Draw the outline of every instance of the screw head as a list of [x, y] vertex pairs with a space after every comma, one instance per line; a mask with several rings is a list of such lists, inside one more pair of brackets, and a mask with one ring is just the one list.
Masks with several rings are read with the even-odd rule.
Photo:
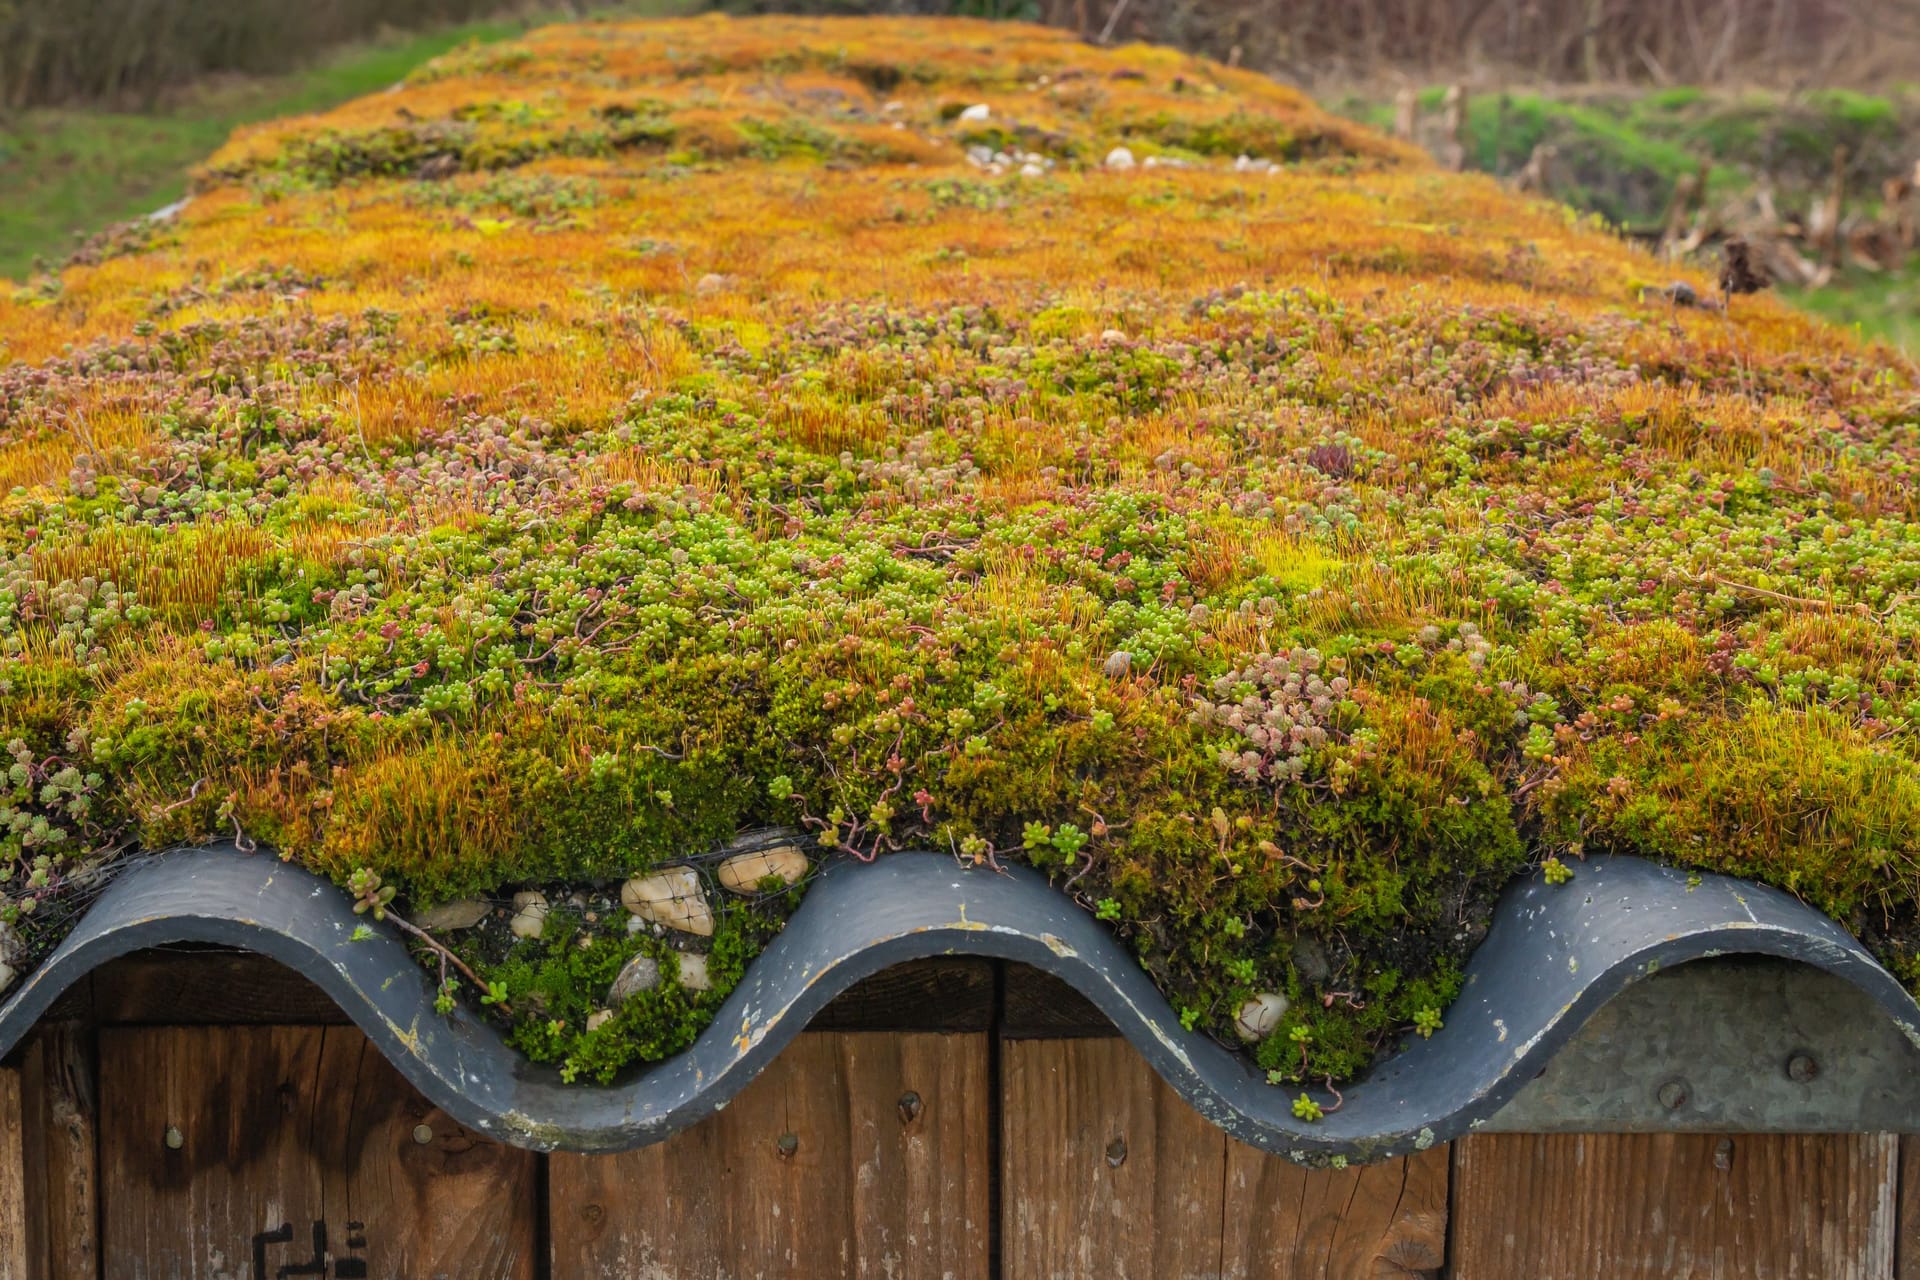
[[166, 1147], [171, 1150], [180, 1150], [184, 1144], [184, 1137], [180, 1129], [172, 1125], [168, 1125], [164, 1131], [163, 1140]]
[[434, 1132], [430, 1124], [422, 1123], [415, 1126], [412, 1132], [413, 1139], [417, 1144], [426, 1145], [432, 1143], [434, 1136]]
[[796, 1134], [789, 1132], [779, 1136], [775, 1143], [777, 1154], [783, 1158], [791, 1158], [797, 1151], [799, 1140]]
[[1677, 1110], [1685, 1106], [1690, 1099], [1690, 1089], [1684, 1080], [1672, 1079], [1660, 1085], [1656, 1096], [1661, 1105], [1668, 1110]]
[[1792, 1054], [1786, 1063], [1786, 1075], [1795, 1082], [1802, 1084], [1811, 1083], [1819, 1074], [1819, 1064], [1811, 1054], [1802, 1051]]
[[1105, 1159], [1110, 1168], [1119, 1168], [1125, 1161], [1128, 1153], [1128, 1149], [1124, 1137], [1116, 1136], [1107, 1146], [1105, 1150]]
[[908, 1091], [902, 1094], [898, 1102], [898, 1111], [902, 1124], [909, 1124], [919, 1117], [925, 1107], [922, 1100], [916, 1091]]

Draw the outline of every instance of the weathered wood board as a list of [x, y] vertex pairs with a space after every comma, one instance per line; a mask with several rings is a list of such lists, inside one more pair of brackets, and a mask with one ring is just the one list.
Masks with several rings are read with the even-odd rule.
[[241, 1276], [327, 1275], [345, 1280], [427, 1280], [434, 1277], [531, 1277], [535, 1273], [538, 1156], [473, 1136], [426, 1103], [354, 1027], [107, 1027], [100, 1032], [100, 1167], [104, 1280], [236, 1280]]
[[0, 1280], [28, 1280], [37, 1242], [29, 1239], [27, 1204], [28, 1169], [27, 1140], [22, 1067], [0, 1065]]
[[[659, 1276], [682, 1280], [787, 1276], [1096, 1277], [1455, 1277], [1462, 1280], [1688, 1277], [1766, 1280], [1920, 1280], [1920, 1139], [1880, 1135], [1481, 1135], [1384, 1165], [1310, 1172], [1229, 1139], [1187, 1107], [1125, 1042], [1028, 975], [962, 957], [906, 966], [856, 987], [720, 1114], [666, 1144], [618, 1156], [537, 1156], [479, 1140], [433, 1109], [307, 983], [260, 960], [212, 954], [131, 957], [106, 968], [0, 1068], [0, 1280], [237, 1280], [244, 1276], [408, 1277]], [[305, 1025], [273, 1024], [283, 1006]], [[167, 1018], [229, 1025], [155, 1025]]]
[[584, 1280], [605, 1276], [656, 1276], [688, 1280], [917, 1276], [985, 1280], [991, 1256], [989, 1038], [984, 1034], [805, 1032], [719, 1114], [663, 1144], [613, 1156], [553, 1155], [549, 1167], [553, 1280]]
[[1487, 1135], [1456, 1142], [1451, 1253], [1453, 1280], [1575, 1280], [1683, 1277], [1706, 1280], [1884, 1280], [1893, 1274], [1899, 1139], [1893, 1135]]
[[26, 1276], [38, 1280], [95, 1280], [99, 1267], [96, 1180], [96, 1121], [92, 1032], [68, 1022], [47, 1022], [40, 1027], [15, 1056], [14, 1066], [0, 1069], [0, 1280]]
[[1186, 1105], [1123, 1039], [1013, 1040], [1002, 1044], [1003, 1273], [1007, 1280], [1086, 1278], [1147, 1280], [1407, 1276], [1436, 1274], [1445, 1262], [1448, 1174], [1445, 1148], [1372, 1167], [1310, 1172], [1230, 1139]]

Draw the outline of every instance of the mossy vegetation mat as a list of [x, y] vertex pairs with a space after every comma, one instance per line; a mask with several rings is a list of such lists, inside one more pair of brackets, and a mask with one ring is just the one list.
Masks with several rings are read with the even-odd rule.
[[1129, 942], [1193, 1029], [1247, 1042], [1278, 1083], [1347, 1079], [1402, 1036], [1438, 1027], [1499, 888], [1532, 865], [1577, 889], [1582, 857], [1624, 851], [1778, 883], [1848, 922], [1898, 972], [1918, 980], [1920, 613], [1915, 479], [1920, 403], [1908, 365], [1760, 296], [1715, 313], [1640, 301], [1671, 273], [1566, 210], [1457, 175], [1262, 78], [1158, 49], [1094, 50], [1059, 32], [958, 21], [713, 19], [552, 29], [430, 63], [398, 91], [242, 133], [209, 164], [178, 220], [129, 228], [0, 302], [0, 725], [11, 756], [0, 826], [10, 965], [30, 964], [101, 875], [140, 850], [227, 836], [320, 870], [410, 928], [447, 994], [497, 1017], [529, 1054], [594, 1079], [685, 1044], [798, 896], [818, 859], [929, 846], [970, 864], [1032, 863]]

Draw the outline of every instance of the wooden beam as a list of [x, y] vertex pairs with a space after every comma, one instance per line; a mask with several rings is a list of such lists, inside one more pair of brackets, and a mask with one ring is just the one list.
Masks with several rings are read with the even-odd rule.
[[1898, 1140], [1894, 1135], [1497, 1134], [1468, 1137], [1455, 1144], [1452, 1273], [1454, 1280], [1590, 1280], [1598, 1275], [1625, 1280], [1661, 1277], [1818, 1277], [1822, 1280], [1884, 1280], [1893, 1273]]
[[577, 1280], [612, 1275], [674, 1276], [675, 1280], [712, 1280], [745, 1275], [828, 1277], [929, 1276], [981, 1280], [989, 1274], [989, 1139], [988, 1044], [986, 1035], [841, 1033], [805, 1032], [719, 1114], [663, 1144], [616, 1155], [553, 1155], [549, 1165], [553, 1280]]

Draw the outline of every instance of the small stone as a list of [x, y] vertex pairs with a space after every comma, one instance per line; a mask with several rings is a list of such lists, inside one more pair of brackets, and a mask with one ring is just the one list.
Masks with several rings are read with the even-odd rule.
[[10, 964], [0, 963], [0, 992], [5, 992], [16, 980], [17, 972]]
[[682, 866], [626, 881], [621, 890], [621, 899], [626, 909], [634, 915], [681, 931], [702, 936], [711, 936], [714, 930], [714, 919], [695, 872], [692, 868]]
[[748, 894], [757, 892], [761, 883], [769, 878], [777, 879], [784, 885], [793, 885], [806, 876], [809, 866], [808, 859], [800, 849], [791, 844], [739, 854], [728, 858], [718, 865], [717, 878], [724, 887], [736, 893]]
[[514, 895], [513, 902], [514, 914], [509, 923], [510, 930], [516, 937], [524, 939], [538, 939], [543, 932], [544, 922], [550, 908], [544, 895], [536, 891], [523, 891]]
[[1242, 1004], [1236, 1016], [1235, 1031], [1244, 1042], [1255, 1043], [1263, 1040], [1274, 1031], [1290, 1005], [1283, 995], [1269, 992], [1256, 995]]
[[1108, 344], [1124, 343], [1128, 337], [1123, 331], [1116, 329], [1105, 329], [1100, 336], [1101, 343]]
[[595, 1011], [588, 1016], [585, 1026], [586, 1031], [590, 1034], [598, 1030], [614, 1017], [613, 1011], [609, 1009], [601, 1009]]
[[432, 932], [446, 932], [462, 930], [474, 927], [491, 911], [493, 905], [481, 899], [458, 899], [431, 907], [419, 913], [412, 921], [417, 927]]
[[726, 276], [718, 273], [706, 273], [696, 282], [695, 291], [698, 296], [708, 296], [727, 288], [730, 282]]
[[882, 106], [881, 110], [882, 114], [890, 115], [899, 113], [905, 110], [905, 104], [899, 100], [890, 100]]
[[992, 114], [988, 104], [981, 103], [972, 105], [963, 110], [957, 118], [962, 122], [975, 122], [988, 120]]
[[1104, 162], [1106, 168], [1117, 170], [1131, 169], [1135, 163], [1134, 156], [1128, 147], [1119, 146], [1112, 149], [1107, 155]]
[[1104, 672], [1109, 678], [1118, 679], [1126, 677], [1130, 671], [1131, 655], [1129, 651], [1123, 650], [1115, 650], [1106, 660], [1103, 668]]
[[1023, 164], [1019, 172], [1021, 176], [1030, 178], [1044, 176], [1045, 170], [1038, 164], [1030, 161]]
[[708, 957], [702, 953], [682, 953], [679, 958], [679, 981], [684, 988], [693, 991], [711, 991], [712, 985], [708, 969]]
[[657, 986], [660, 978], [659, 963], [649, 956], [643, 954], [632, 957], [622, 968], [610, 986], [608, 1000], [611, 1005], [620, 1005], [643, 991], [650, 990]]

